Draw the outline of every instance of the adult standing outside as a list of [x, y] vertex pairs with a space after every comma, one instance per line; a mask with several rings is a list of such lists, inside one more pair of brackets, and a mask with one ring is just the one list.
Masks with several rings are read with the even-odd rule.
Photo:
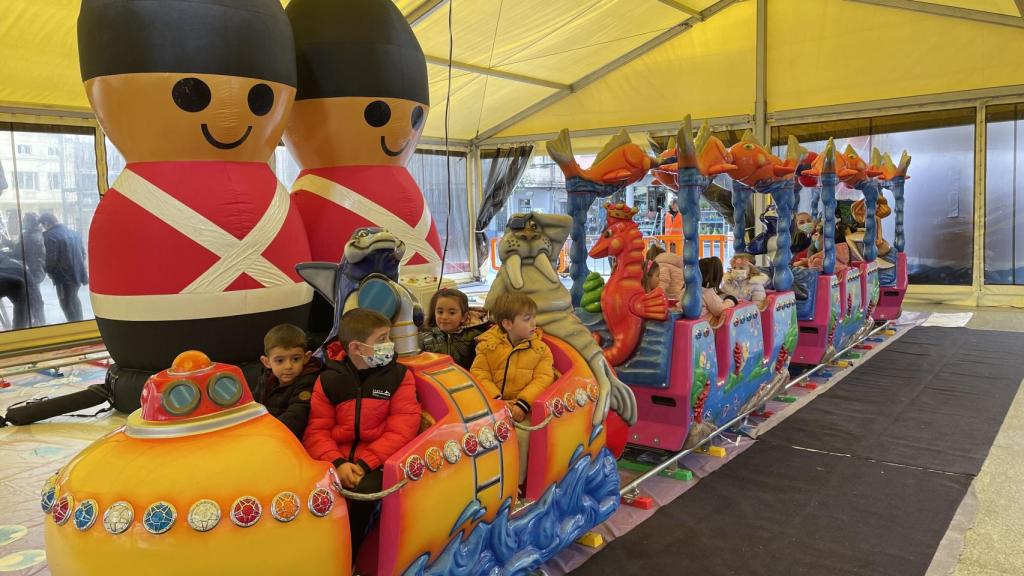
[[677, 200], [673, 198], [670, 203], [668, 209], [665, 214], [663, 224], [663, 234], [665, 237], [665, 245], [668, 252], [675, 255], [679, 255], [682, 253], [683, 235], [682, 215], [678, 207]]
[[666, 236], [677, 236], [681, 237], [683, 232], [682, 227], [682, 217], [678, 207], [677, 200], [673, 199], [670, 203], [668, 210], [665, 215], [663, 226], [663, 234]]
[[26, 284], [31, 322], [33, 327], [46, 325], [44, 304], [40, 286], [46, 275], [46, 256], [42, 229], [37, 213], [29, 212], [24, 215], [21, 230], [21, 239], [22, 254], [26, 278]]
[[78, 292], [81, 286], [88, 283], [85, 252], [81, 238], [76, 232], [59, 223], [53, 214], [47, 213], [40, 216], [39, 221], [44, 230], [43, 234], [45, 254], [45, 270], [55, 285], [60, 305], [68, 322], [80, 321], [84, 318]]

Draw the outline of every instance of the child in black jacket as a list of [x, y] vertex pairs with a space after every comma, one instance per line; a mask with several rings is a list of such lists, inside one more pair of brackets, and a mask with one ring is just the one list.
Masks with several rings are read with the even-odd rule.
[[311, 352], [307, 350], [307, 336], [301, 329], [291, 324], [282, 324], [271, 329], [264, 338], [265, 355], [259, 358], [266, 369], [253, 391], [254, 399], [265, 406], [268, 412], [284, 424], [301, 442], [309, 419], [310, 403], [314, 385], [321, 370], [319, 362], [311, 357]]
[[466, 295], [457, 289], [445, 288], [436, 292], [431, 299], [429, 310], [429, 318], [425, 330], [420, 333], [420, 345], [424, 351], [450, 355], [456, 363], [468, 371], [472, 365], [476, 354], [476, 338], [489, 329], [491, 325], [484, 311], [471, 309]]

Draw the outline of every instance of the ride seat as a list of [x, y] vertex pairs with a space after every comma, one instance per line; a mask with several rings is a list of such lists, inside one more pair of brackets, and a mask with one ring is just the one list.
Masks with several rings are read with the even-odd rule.
[[814, 320], [815, 304], [817, 296], [818, 280], [820, 275], [820, 271], [812, 269], [808, 269], [807, 281], [805, 287], [807, 294], [807, 298], [802, 300], [796, 300], [798, 320], [805, 321], [809, 321]]
[[714, 327], [718, 373], [716, 378], [720, 381], [724, 380], [735, 369], [735, 360], [733, 355], [734, 333], [735, 324], [741, 316], [745, 316], [757, 311], [757, 307], [752, 302], [741, 302], [740, 304], [724, 311], [720, 318], [720, 325]]

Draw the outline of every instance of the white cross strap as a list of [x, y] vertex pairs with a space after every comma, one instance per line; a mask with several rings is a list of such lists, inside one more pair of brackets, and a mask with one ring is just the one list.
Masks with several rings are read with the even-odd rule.
[[260, 220], [241, 241], [187, 205], [176, 199], [131, 170], [125, 168], [113, 186], [121, 194], [154, 216], [219, 257], [218, 262], [184, 288], [181, 293], [222, 292], [243, 272], [266, 287], [294, 284], [294, 280], [261, 255], [278, 234], [287, 216], [289, 207], [289, 196], [279, 181], [272, 202]]
[[420, 254], [427, 262], [430, 267], [436, 270], [440, 265], [440, 257], [427, 239], [431, 226], [430, 212], [424, 204], [419, 220], [415, 226], [411, 226], [392, 212], [365, 196], [342, 185], [314, 174], [306, 174], [295, 182], [292, 190], [305, 190], [322, 197], [354, 213], [378, 226], [386, 229], [400, 239], [406, 244], [406, 251], [400, 264], [405, 265], [414, 254]]

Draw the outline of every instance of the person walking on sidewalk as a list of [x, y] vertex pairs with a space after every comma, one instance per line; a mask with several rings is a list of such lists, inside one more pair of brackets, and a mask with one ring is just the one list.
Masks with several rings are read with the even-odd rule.
[[68, 322], [83, 320], [82, 306], [78, 294], [81, 285], [88, 284], [88, 276], [86, 266], [86, 256], [80, 235], [59, 222], [52, 213], [45, 213], [38, 219], [44, 230], [45, 270], [55, 285], [60, 305]]

